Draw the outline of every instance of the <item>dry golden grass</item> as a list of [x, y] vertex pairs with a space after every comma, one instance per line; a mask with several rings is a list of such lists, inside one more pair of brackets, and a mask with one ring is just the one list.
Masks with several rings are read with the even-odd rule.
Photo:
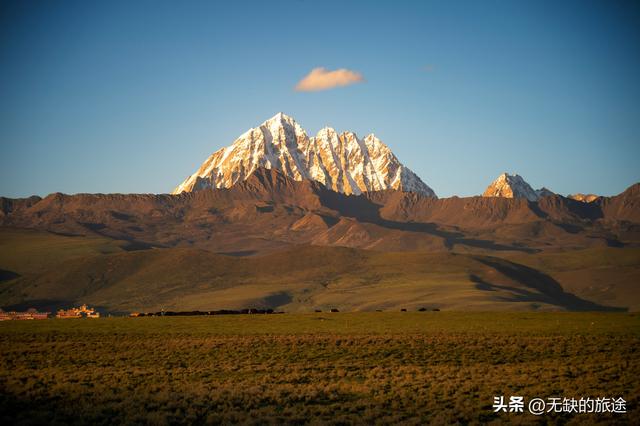
[[[400, 424], [512, 422], [629, 423], [640, 415], [638, 408], [640, 365], [640, 317], [626, 314], [468, 313], [429, 312], [246, 316], [193, 318], [157, 318], [49, 321], [0, 323], [0, 407], [2, 424], [181, 424], [204, 423], [298, 424]], [[576, 415], [572, 417], [545, 416], [541, 419], [527, 414], [494, 414], [491, 408], [493, 395], [590, 397], [621, 396], [628, 400], [628, 415]]]

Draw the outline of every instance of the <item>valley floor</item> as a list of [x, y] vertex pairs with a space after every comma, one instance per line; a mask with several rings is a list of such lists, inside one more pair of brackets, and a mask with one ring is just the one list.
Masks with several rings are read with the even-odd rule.
[[[513, 423], [626, 424], [638, 419], [640, 392], [640, 315], [624, 313], [551, 313], [374, 312], [196, 317], [110, 318], [95, 320], [16, 321], [0, 323], [0, 421], [5, 424], [188, 424], [198, 423], [301, 424], [390, 424]], [[527, 413], [493, 413], [494, 396], [534, 398], [622, 397], [626, 400], [627, 414], [566, 414], [550, 413], [537, 417]]]

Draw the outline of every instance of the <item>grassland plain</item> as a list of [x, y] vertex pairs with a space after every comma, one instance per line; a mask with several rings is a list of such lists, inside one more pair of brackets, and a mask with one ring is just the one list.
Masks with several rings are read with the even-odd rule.
[[[640, 376], [640, 315], [619, 313], [532, 313], [372, 312], [368, 313], [257, 315], [206, 317], [107, 318], [98, 320], [58, 320], [0, 323], [0, 421], [4, 424], [183, 424], [206, 423], [295, 424], [426, 424], [476, 423], [569, 424], [637, 424], [639, 418]], [[492, 413], [494, 395], [534, 397], [625, 397], [628, 414], [543, 415]]]

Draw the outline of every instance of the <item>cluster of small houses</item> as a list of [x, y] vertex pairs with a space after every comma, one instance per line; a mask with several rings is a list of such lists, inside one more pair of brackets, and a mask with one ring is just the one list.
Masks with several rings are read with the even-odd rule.
[[[26, 311], [11, 311], [7, 312], [1, 309], [0, 310], [0, 321], [11, 320], [43, 320], [51, 317], [51, 312], [40, 312], [33, 308], [31, 308]], [[84, 304], [79, 307], [76, 307], [64, 310], [65, 309], [59, 309], [54, 317], [64, 319], [83, 318], [99, 318], [100, 314], [93, 309]]]
[[[226, 310], [204, 311], [165, 311], [144, 313], [134, 312], [129, 315], [132, 317], [159, 316], [189, 316], [212, 315], [262, 314], [280, 314], [285, 313], [268, 309], [243, 309], [241, 310]], [[17, 311], [12, 311], [6, 312], [0, 308], [0, 321], [11, 320], [41, 320], [50, 318], [52, 316], [51, 312], [40, 312], [33, 308], [21, 312]], [[55, 318], [67, 319], [80, 318], [100, 318], [100, 313], [85, 305], [68, 309], [61, 309], [57, 311]], [[339, 312], [338, 309], [332, 308], [328, 312]], [[425, 308], [421, 308], [417, 310], [423, 312], [429, 310]], [[431, 311], [440, 311], [437, 307]], [[323, 310], [315, 310], [317, 314]], [[402, 312], [406, 312], [406, 309], [401, 309]]]

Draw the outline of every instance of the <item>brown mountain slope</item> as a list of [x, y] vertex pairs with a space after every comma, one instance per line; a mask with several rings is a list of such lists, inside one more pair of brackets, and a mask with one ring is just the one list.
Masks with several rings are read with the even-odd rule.
[[[289, 310], [335, 307], [343, 309], [384, 309], [415, 308], [424, 305], [455, 309], [598, 309], [603, 305], [640, 309], [637, 287], [640, 267], [640, 225], [638, 218], [639, 185], [634, 185], [620, 195], [584, 203], [552, 194], [535, 203], [521, 199], [487, 198], [478, 197], [438, 199], [396, 191], [382, 191], [353, 197], [331, 191], [316, 182], [293, 180], [274, 170], [261, 169], [233, 188], [172, 195], [128, 194], [52, 194], [44, 198], [0, 199], [0, 307], [24, 303], [51, 306], [85, 301], [111, 310], [156, 309], [206, 309], [271, 306]], [[366, 251], [327, 246], [351, 247]]]
[[620, 194], [614, 197], [602, 197], [596, 200], [603, 213], [603, 218], [611, 220], [623, 220], [635, 223], [640, 223], [640, 183], [636, 183]]
[[88, 303], [109, 311], [221, 309], [260, 307], [270, 307], [292, 311], [335, 308], [342, 310], [407, 309], [429, 308], [487, 310], [605, 310], [612, 309], [576, 297], [568, 293], [550, 276], [518, 263], [490, 256], [457, 254], [444, 252], [428, 253], [410, 253], [378, 252], [336, 247], [298, 246], [293, 249], [258, 257], [231, 257], [191, 248], [154, 249], [135, 251], [116, 251], [111, 253], [71, 256], [52, 267], [31, 269], [23, 264], [20, 277], [4, 283], [0, 291], [0, 304], [7, 308], [31, 306], [52, 309], [73, 304]]
[[474, 197], [439, 199], [395, 191], [383, 191], [357, 196], [349, 196], [328, 190], [316, 182], [292, 180], [275, 170], [258, 169], [249, 179], [231, 188], [176, 195], [80, 194], [76, 195], [52, 194], [43, 199], [10, 200], [2, 199], [0, 225], [38, 229], [67, 234], [103, 236], [162, 247], [196, 247], [218, 252], [269, 252], [291, 245], [308, 243], [388, 250], [425, 250], [442, 249], [485, 252], [522, 251], [528, 252], [551, 248], [577, 248], [634, 245], [640, 241], [637, 185], [616, 197], [604, 198], [592, 203], [584, 203], [558, 196], [543, 197], [539, 202], [516, 199]]

